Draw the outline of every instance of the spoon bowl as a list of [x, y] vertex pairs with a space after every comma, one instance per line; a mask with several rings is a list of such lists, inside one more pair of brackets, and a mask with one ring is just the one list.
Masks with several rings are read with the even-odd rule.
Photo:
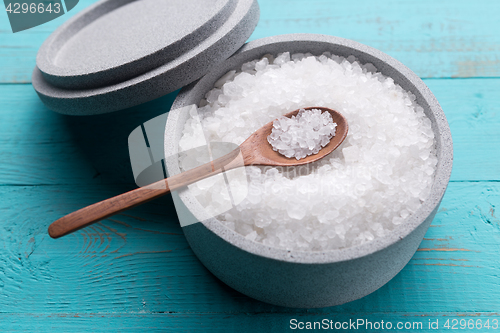
[[[268, 123], [255, 132], [236, 149], [229, 153], [210, 162], [189, 170], [154, 183], [91, 205], [69, 214], [57, 220], [50, 225], [48, 231], [51, 238], [58, 238], [85, 227], [108, 217], [152, 200], [195, 182], [231, 169], [251, 165], [274, 166], [295, 166], [307, 164], [321, 159], [337, 148], [347, 136], [348, 126], [346, 119], [337, 111], [322, 107], [308, 107], [304, 110], [318, 109], [324, 112], [330, 112], [333, 122], [337, 123], [336, 134], [325, 147], [316, 154], [310, 155], [302, 159], [288, 158], [273, 149], [266, 139], [272, 132], [273, 122]], [[300, 109], [284, 114], [285, 118], [297, 115]], [[240, 154], [243, 158], [234, 158]]]
[[[348, 131], [348, 126], [347, 121], [342, 114], [334, 110], [324, 107], [308, 107], [302, 109], [309, 110], [318, 109], [324, 112], [328, 112], [332, 115], [333, 122], [337, 124], [335, 136], [331, 138], [330, 142], [316, 154], [310, 155], [302, 159], [298, 160], [294, 158], [288, 158], [278, 152], [273, 150], [272, 146], [268, 143], [267, 138], [271, 133], [273, 126], [273, 122], [268, 123], [252, 134], [246, 141], [241, 144], [240, 148], [246, 165], [284, 166], [295, 166], [302, 165], [314, 162], [326, 156], [336, 149], [344, 140]], [[296, 110], [283, 115], [289, 118], [298, 114], [299, 110]]]

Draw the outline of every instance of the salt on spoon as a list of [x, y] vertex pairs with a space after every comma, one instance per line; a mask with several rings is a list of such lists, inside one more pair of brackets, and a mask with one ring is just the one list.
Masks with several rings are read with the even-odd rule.
[[[273, 149], [268, 140], [273, 128], [273, 122], [268, 123], [256, 131], [235, 150], [211, 162], [140, 188], [91, 205], [69, 214], [57, 220], [50, 225], [48, 231], [51, 238], [58, 238], [73, 232], [118, 213], [167, 194], [175, 190], [216, 174], [239, 167], [252, 165], [271, 166], [294, 166], [307, 164], [318, 160], [326, 156], [338, 147], [345, 140], [348, 130], [348, 124], [343, 115], [332, 109], [321, 107], [309, 107], [284, 114], [288, 118], [295, 116], [302, 110], [318, 110], [323, 113], [328, 112], [336, 126], [335, 136], [316, 154], [312, 154], [300, 159], [294, 159], [286, 157]], [[241, 153], [242, 158], [235, 158]]]
[[289, 158], [295, 157], [298, 161], [312, 154], [316, 154], [329, 143], [331, 139], [335, 134], [337, 124], [333, 122], [333, 118], [329, 112], [323, 112], [318, 109], [300, 109], [296, 116], [288, 117], [282, 116], [274, 121], [272, 131], [268, 137], [268, 141], [274, 150]]

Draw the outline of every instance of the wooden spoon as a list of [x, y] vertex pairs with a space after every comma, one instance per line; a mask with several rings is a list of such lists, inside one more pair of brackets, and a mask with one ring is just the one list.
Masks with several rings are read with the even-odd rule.
[[[58, 238], [118, 213], [162, 196], [172, 191], [208, 177], [218, 174], [223, 171], [250, 165], [275, 166], [294, 166], [307, 164], [321, 159], [337, 148], [344, 140], [348, 131], [348, 125], [346, 119], [338, 112], [328, 108], [320, 107], [309, 107], [305, 110], [318, 109], [328, 112], [332, 115], [333, 122], [337, 124], [336, 134], [325, 147], [320, 150], [318, 154], [310, 155], [302, 159], [288, 158], [273, 150], [266, 137], [271, 134], [273, 122], [268, 123], [255, 132], [235, 150], [211, 162], [151, 184], [94, 204], [62, 217], [50, 225], [48, 231], [51, 238]], [[299, 109], [283, 115], [289, 117], [296, 115]], [[243, 158], [234, 158], [241, 153]]]

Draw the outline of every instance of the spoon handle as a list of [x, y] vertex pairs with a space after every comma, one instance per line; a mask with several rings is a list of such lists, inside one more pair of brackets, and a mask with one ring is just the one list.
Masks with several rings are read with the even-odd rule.
[[97, 222], [118, 213], [147, 202], [169, 193], [169, 192], [203, 179], [220, 173], [223, 171], [233, 169], [244, 165], [242, 158], [236, 158], [241, 150], [237, 149], [232, 152], [213, 161], [187, 171], [156, 182], [88, 206], [67, 215], [57, 220], [50, 225], [48, 230], [49, 234], [52, 238], [57, 238], [61, 237]]

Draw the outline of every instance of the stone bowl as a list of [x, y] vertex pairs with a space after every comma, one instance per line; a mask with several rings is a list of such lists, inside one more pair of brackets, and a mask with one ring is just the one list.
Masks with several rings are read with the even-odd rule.
[[[216, 219], [210, 216], [187, 189], [177, 193], [183, 207], [197, 223], [183, 227], [186, 238], [194, 252], [207, 269], [229, 286], [244, 294], [261, 301], [281, 306], [301, 308], [314, 308], [338, 305], [361, 298], [373, 292], [388, 282], [409, 262], [422, 240], [437, 211], [448, 184], [452, 167], [453, 154], [451, 133], [445, 116], [435, 97], [419, 77], [404, 65], [378, 50], [350, 40], [325, 35], [293, 34], [271, 37], [253, 41], [245, 45], [229, 59], [214, 68], [201, 79], [182, 89], [175, 101], [172, 110], [198, 103], [221, 76], [231, 70], [239, 70], [243, 63], [259, 58], [266, 54], [276, 55], [280, 52], [321, 54], [326, 51], [345, 57], [353, 55], [362, 63], [372, 63], [382, 73], [393, 78], [396, 83], [416, 96], [417, 101], [431, 121], [436, 140], [438, 164], [430, 196], [419, 209], [388, 235], [359, 246], [327, 251], [291, 251], [270, 247], [250, 240], [226, 227]], [[171, 112], [167, 121], [165, 135], [165, 154], [169, 156], [178, 153], [178, 144], [187, 115], [182, 115]], [[180, 172], [176, 161], [169, 161], [167, 166], [171, 174]]]

